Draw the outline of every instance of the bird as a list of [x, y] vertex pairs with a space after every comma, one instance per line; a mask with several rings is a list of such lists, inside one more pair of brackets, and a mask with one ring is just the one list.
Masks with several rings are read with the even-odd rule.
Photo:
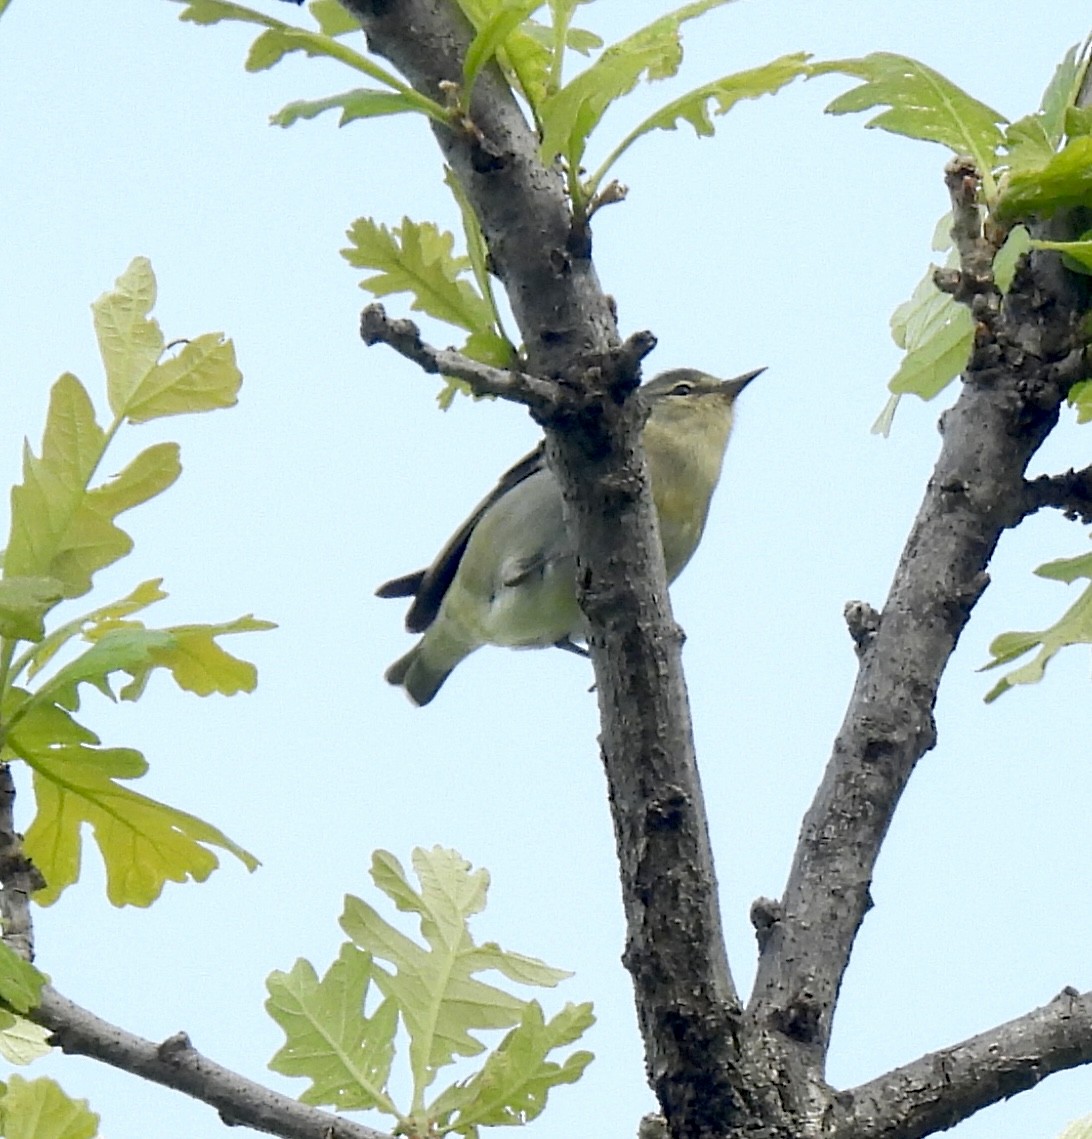
[[[456, 666], [473, 651], [486, 644], [518, 648], [555, 646], [586, 654], [577, 643], [583, 636], [583, 620], [575, 592], [575, 552], [564, 522], [561, 488], [546, 461], [543, 442], [507, 470], [427, 567], [380, 584], [375, 594], [382, 598], [413, 598], [405, 620], [407, 632], [423, 634], [414, 646], [387, 669], [385, 680], [404, 689], [413, 703], [422, 707], [432, 700]], [[700, 542], [732, 427], [734, 404], [740, 393], [764, 368], [725, 381], [695, 369], [683, 368], [663, 372], [639, 388], [649, 412], [642, 434], [669, 584], [683, 571]]]

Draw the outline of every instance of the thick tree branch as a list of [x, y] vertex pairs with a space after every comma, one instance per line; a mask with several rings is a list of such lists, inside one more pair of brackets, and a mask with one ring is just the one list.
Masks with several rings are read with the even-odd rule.
[[183, 1032], [157, 1044], [126, 1031], [102, 1019], [46, 986], [40, 1007], [29, 1014], [29, 1018], [53, 1032], [52, 1041], [66, 1053], [87, 1056], [143, 1078], [184, 1093], [215, 1108], [225, 1123], [249, 1128], [288, 1139], [392, 1139], [388, 1135], [309, 1106], [275, 1092], [217, 1064], [197, 1051]]
[[988, 583], [986, 570], [1001, 533], [1024, 514], [1026, 464], [1054, 425], [1081, 345], [1077, 321], [1087, 302], [1074, 276], [1057, 273], [1057, 259], [1036, 255], [1025, 261], [1003, 303], [993, 312], [993, 289], [976, 266], [981, 240], [967, 209], [966, 169], [948, 169], [968, 277], [967, 300], [979, 316], [974, 352], [956, 405], [942, 417], [943, 445], [877, 625], [861, 648], [857, 681], [820, 788], [806, 816], [781, 906], [763, 926], [759, 968], [750, 1008], [757, 1021], [810, 1047], [819, 1071], [827, 1049], [834, 1003], [857, 931], [870, 904], [869, 888], [876, 858], [896, 806], [917, 761], [936, 743], [932, 712], [941, 675], [974, 606]]
[[[625, 960], [632, 974], [651, 1082], [677, 1139], [724, 1134], [739, 1100], [731, 1077], [738, 1057], [735, 1028], [739, 1004], [726, 963], [706, 817], [697, 770], [680, 658], [681, 636], [672, 619], [640, 440], [642, 413], [637, 400], [628, 398], [639, 379], [633, 352], [620, 346], [611, 302], [601, 289], [590, 258], [590, 230], [574, 220], [559, 171], [539, 161], [538, 142], [498, 70], [489, 65], [474, 84], [468, 120], [433, 128], [442, 151], [477, 214], [493, 268], [505, 287], [524, 341], [529, 372], [558, 380], [558, 407], [546, 420], [547, 454], [561, 485], [578, 560], [577, 588], [587, 621], [603, 729], [600, 746], [609, 784], [628, 928]], [[393, 62], [417, 89], [431, 97], [462, 82], [461, 63], [472, 32], [453, 0], [342, 0], [363, 24], [371, 49]]]
[[1051, 1074], [1092, 1061], [1092, 995], [1067, 988], [1050, 1004], [961, 1043], [930, 1054], [838, 1097], [850, 1106], [841, 1133], [857, 1139], [917, 1139], [955, 1125], [982, 1108], [1030, 1088]]

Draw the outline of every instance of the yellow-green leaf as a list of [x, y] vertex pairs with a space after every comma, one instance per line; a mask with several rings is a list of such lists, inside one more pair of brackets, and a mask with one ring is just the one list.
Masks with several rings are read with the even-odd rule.
[[133, 392], [150, 370], [155, 367], [164, 348], [164, 338], [157, 321], [148, 317], [156, 301], [156, 283], [150, 262], [144, 257], [136, 257], [116, 281], [114, 291], [105, 294], [92, 304], [93, 320], [106, 373], [108, 400], [115, 415], [121, 416]]
[[4, 1139], [97, 1139], [99, 1117], [89, 1109], [87, 1101], [71, 1099], [53, 1079], [42, 1077], [29, 1081], [12, 1074], [0, 1102]]
[[[983, 671], [1011, 662], [1039, 645], [1041, 649], [1031, 661], [1007, 674], [987, 693], [985, 700], [991, 702], [1014, 685], [1036, 683], [1041, 680], [1050, 661], [1061, 649], [1069, 645], [1092, 643], [1092, 585], [1088, 585], [1074, 603], [1057, 622], [1045, 630], [1030, 632], [1025, 631], [1004, 633], [994, 639], [989, 648], [993, 660], [983, 667]], [[1084, 554], [1077, 557], [1057, 560], [1037, 567], [1036, 575], [1070, 584], [1079, 578], [1092, 579], [1092, 554]]]
[[63, 645], [89, 627], [130, 616], [169, 596], [160, 587], [163, 579], [153, 579], [141, 583], [127, 597], [109, 603], [59, 626], [50, 633], [37, 645], [13, 668], [13, 675], [18, 676], [26, 667], [28, 679], [32, 679], [55, 655]]
[[340, 108], [342, 112], [338, 122], [339, 127], [356, 120], [421, 110], [416, 104], [401, 93], [376, 89], [358, 88], [321, 99], [294, 101], [270, 116], [270, 123], [286, 128], [301, 120], [313, 119], [328, 110]]
[[236, 366], [233, 344], [220, 333], [207, 333], [188, 341], [178, 355], [157, 365], [146, 374], [124, 403], [124, 414], [131, 422], [138, 423], [168, 416], [234, 406], [243, 377]]
[[1068, 396], [1069, 404], [1077, 409], [1077, 421], [1082, 424], [1092, 421], [1092, 378], [1077, 382], [1071, 387]]
[[57, 381], [52, 391], [40, 459], [28, 448], [24, 449], [24, 482], [13, 489], [11, 533], [5, 558], [7, 576], [50, 577], [62, 582], [65, 597], [77, 597], [90, 590], [93, 573], [128, 554], [133, 542], [113, 521], [116, 515], [161, 492], [177, 478], [180, 468], [176, 444], [160, 444], [147, 449], [116, 477], [97, 488], [88, 489], [106, 447], [106, 436], [95, 420], [94, 410], [84, 388], [74, 376], [66, 374]]
[[627, 38], [612, 45], [588, 68], [543, 102], [540, 111], [543, 135], [541, 149], [542, 160], [549, 164], [560, 154], [571, 171], [578, 171], [582, 163], [588, 138], [612, 103], [632, 90], [643, 76], [650, 81], [675, 76], [682, 59], [680, 25], [730, 0], [698, 0], [661, 17]]
[[560, 1064], [547, 1058], [551, 1052], [578, 1039], [595, 1021], [590, 1004], [568, 1005], [547, 1023], [536, 1000], [525, 1004], [521, 1021], [489, 1056], [482, 1068], [466, 1080], [450, 1086], [428, 1107], [428, 1117], [442, 1120], [442, 1129], [466, 1135], [479, 1126], [520, 1126], [538, 1117], [545, 1108], [549, 1089], [577, 1081], [593, 1058], [589, 1051], [577, 1051]]
[[381, 270], [378, 274], [362, 281], [360, 285], [378, 297], [408, 291], [413, 297], [412, 308], [471, 332], [493, 328], [491, 307], [464, 277], [471, 265], [467, 258], [453, 256], [454, 235], [428, 222], [416, 223], [405, 217], [401, 226], [390, 229], [367, 218], [360, 218], [347, 231], [352, 245], [341, 253], [353, 267]]
[[0, 999], [11, 1010], [24, 1014], [37, 1007], [40, 1002], [41, 987], [46, 983], [46, 977], [30, 963], [20, 956], [6, 943], [0, 941]]
[[889, 382], [889, 390], [896, 394], [913, 393], [926, 400], [933, 398], [966, 367], [973, 344], [973, 319], [968, 309], [937, 289], [933, 281], [933, 270], [931, 266], [909, 300], [895, 310], [891, 319], [892, 338], [907, 352], [898, 370]]
[[50, 1031], [22, 1017], [13, 1016], [11, 1023], [0, 1030], [0, 1055], [11, 1064], [25, 1065], [48, 1054], [53, 1050], [49, 1042], [51, 1035]]
[[1007, 121], [1003, 115], [975, 99], [942, 75], [914, 59], [893, 53], [877, 52], [861, 58], [827, 61], [812, 65], [812, 75], [842, 73], [861, 79], [861, 85], [838, 97], [827, 106], [826, 112], [837, 115], [865, 111], [881, 105], [888, 108], [869, 120], [866, 127], [883, 129], [912, 138], [941, 143], [957, 153], [971, 155], [986, 182], [989, 197], [997, 153], [1004, 139], [998, 125]]
[[12, 490], [11, 532], [4, 559], [6, 574], [13, 576], [47, 576], [62, 581], [66, 597], [78, 596], [91, 588], [91, 573], [127, 554], [132, 542], [111, 520], [90, 508], [86, 491], [105, 447], [105, 434], [97, 423], [89, 397], [80, 382], [68, 373], [59, 378], [52, 390], [40, 459], [27, 446], [24, 450], [23, 482]]
[[371, 1018], [362, 1015], [371, 979], [371, 956], [348, 942], [321, 981], [309, 962], [299, 959], [288, 973], [276, 971], [266, 980], [270, 995], [265, 1007], [288, 1038], [268, 1066], [283, 1075], [309, 1078], [313, 1084], [298, 1098], [314, 1106], [328, 1105], [342, 1111], [377, 1107], [394, 1113], [393, 1105], [385, 1092], [393, 1057], [398, 1011], [394, 1001], [383, 1000]]
[[107, 870], [107, 895], [112, 904], [146, 906], [157, 899], [167, 881], [205, 880], [220, 863], [210, 847], [227, 850], [253, 871], [258, 861], [216, 828], [194, 816], [134, 792], [116, 781], [129, 778], [145, 766], [142, 756], [130, 749], [98, 749], [77, 745], [65, 745], [22, 754], [34, 770], [34, 788], [37, 811], [25, 838], [25, 849], [48, 883], [34, 898], [44, 905], [52, 904], [79, 876], [82, 826], [89, 823]]
[[1069, 140], [1065, 147], [1038, 166], [1025, 166], [1012, 171], [1002, 189], [996, 212], [1003, 219], [1025, 218], [1034, 215], [1047, 216], [1061, 208], [1092, 205], [1092, 136], [1085, 135]]
[[248, 615], [231, 622], [214, 625], [188, 625], [149, 630], [139, 621], [105, 620], [88, 629], [84, 635], [93, 642], [90, 648], [60, 669], [34, 695], [32, 704], [53, 703], [72, 710], [79, 708], [78, 685], [87, 682], [114, 699], [111, 677], [114, 672], [125, 672], [131, 679], [116, 695], [124, 700], [136, 700], [143, 691], [153, 670], [165, 667], [180, 687], [204, 697], [216, 693], [227, 695], [253, 691], [258, 679], [255, 666], [224, 651], [215, 640], [221, 636], [276, 628], [273, 624]]
[[0, 636], [14, 640], [41, 641], [45, 635], [44, 618], [46, 613], [64, 597], [64, 584], [55, 578], [39, 576], [11, 576], [0, 579]]
[[335, 37], [362, 32], [361, 23], [336, 0], [312, 0], [308, 7], [312, 16], [318, 23], [323, 34], [331, 37]]
[[760, 67], [722, 77], [674, 99], [647, 118], [624, 138], [585, 185], [585, 192], [590, 196], [594, 195], [609, 170], [623, 153], [639, 138], [655, 130], [675, 130], [680, 122], [688, 122], [699, 137], [713, 136], [715, 129], [710, 113], [710, 103], [714, 104], [712, 114], [724, 115], [743, 99], [753, 99], [776, 92], [808, 70], [807, 62], [810, 57], [806, 52], [782, 56]]

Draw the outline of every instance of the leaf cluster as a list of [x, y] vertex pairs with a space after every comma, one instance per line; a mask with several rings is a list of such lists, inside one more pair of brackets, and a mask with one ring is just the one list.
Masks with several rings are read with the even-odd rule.
[[[491, 970], [518, 984], [553, 987], [569, 974], [491, 943], [476, 944], [469, 931], [469, 918], [485, 909], [488, 874], [474, 869], [456, 852], [436, 847], [413, 852], [413, 867], [421, 888], [415, 888], [395, 856], [381, 850], [374, 854], [370, 873], [376, 886], [403, 912], [418, 915], [421, 942], [406, 936], [363, 900], [348, 895], [340, 924], [349, 939], [322, 978], [307, 960], [298, 960], [290, 970], [269, 976], [267, 1009], [283, 1030], [287, 1040], [269, 1064], [274, 1071], [312, 1081], [300, 1100], [341, 1110], [375, 1109], [396, 1117], [398, 1133], [412, 1136], [477, 1135], [479, 1127], [522, 1124], [540, 1115], [551, 1087], [578, 1080], [593, 1055], [577, 1050], [558, 1063], [549, 1054], [573, 1043], [594, 1023], [590, 1004], [570, 1005], [547, 1021], [539, 1004], [479, 979], [478, 974]], [[509, 1029], [474, 1073], [434, 1094], [428, 1092], [440, 1071], [461, 1059], [486, 1052], [479, 1032]], [[390, 1085], [399, 1024], [408, 1036], [408, 1066], [413, 1090], [408, 1108], [397, 1106]]]
[[[1092, 207], [1092, 111], [1076, 105], [1091, 59], [1089, 42], [1070, 48], [1050, 81], [1035, 112], [1012, 122], [917, 61], [885, 53], [813, 65], [814, 74], [838, 72], [860, 79], [862, 84], [834, 100], [826, 109], [835, 115], [886, 107], [867, 124], [910, 137], [941, 143], [958, 154], [971, 155], [982, 179], [983, 232], [994, 236], [993, 280], [1002, 295], [1010, 288], [1019, 258], [1030, 249], [1054, 250], [1063, 256], [1070, 270], [1092, 272], [1092, 233], [1070, 242], [1033, 240], [1024, 224], [1064, 208]], [[906, 355], [888, 386], [893, 394], [873, 429], [887, 433], [898, 399], [909, 392], [931, 400], [962, 372], [971, 356], [975, 326], [969, 309], [935, 285], [936, 267], [931, 265], [912, 295], [891, 317], [892, 336]], [[1092, 643], [1092, 584], [1062, 616], [1045, 631], [1003, 633], [991, 643], [989, 669], [1005, 665], [1039, 647], [1032, 660], [1004, 676], [985, 696], [990, 702], [1015, 685], [1039, 682], [1053, 656], [1065, 645]], [[1041, 577], [1071, 583], [1079, 578], [1092, 579], [1092, 558], [1084, 555], [1050, 562], [1034, 571]], [[1080, 424], [1092, 420], [1092, 378], [1076, 383], [1068, 394]], [[934, 249], [948, 249], [951, 218], [948, 214], [939, 224]]]
[[[247, 70], [267, 68], [294, 51], [335, 58], [379, 82], [382, 87], [358, 88], [318, 99], [293, 102], [272, 116], [272, 122], [283, 127], [339, 109], [339, 124], [390, 114], [416, 111], [455, 129], [472, 129], [472, 96], [476, 81], [487, 66], [495, 66], [525, 107], [539, 134], [541, 159], [564, 174], [576, 226], [583, 226], [599, 206], [624, 197], [624, 189], [605, 180], [620, 158], [643, 136], [688, 123], [700, 138], [714, 134], [714, 120], [742, 101], [773, 93], [809, 71], [808, 55], [796, 52], [755, 68], [722, 76], [675, 98], [633, 126], [605, 154], [591, 175], [584, 169], [590, 143], [608, 110], [643, 82], [675, 78], [683, 60], [681, 26], [730, 0], [694, 0], [607, 47], [596, 33], [572, 24], [579, 0], [457, 0], [476, 33], [463, 61], [462, 83], [447, 92], [445, 106], [422, 97], [372, 61], [344, 46], [342, 38], [360, 28], [333, 0], [313, 0], [308, 9], [319, 30], [300, 28], [224, 0], [187, 0], [181, 18], [203, 25], [233, 20], [263, 27], [248, 54]], [[490, 279], [488, 252], [477, 221], [450, 170], [444, 178], [460, 208], [467, 252], [454, 255], [454, 236], [430, 222], [404, 221], [391, 229], [367, 217], [352, 223], [344, 256], [355, 267], [376, 271], [361, 284], [376, 296], [408, 292], [411, 306], [459, 329], [466, 336], [460, 350], [472, 359], [502, 367], [516, 366], [520, 353], [505, 331]], [[592, 61], [568, 81], [565, 68], [573, 53]], [[450, 378], [439, 400], [446, 407], [462, 385]], [[536, 18], [543, 8], [549, 19]]]
[[[106, 866], [108, 898], [116, 905], [149, 905], [168, 881], [204, 880], [218, 864], [213, 848], [229, 851], [252, 869], [257, 860], [209, 823], [135, 792], [126, 784], [148, 770], [144, 757], [132, 748], [104, 747], [97, 734], [77, 719], [84, 684], [114, 699], [137, 700], [154, 670], [165, 669], [181, 688], [202, 695], [251, 691], [257, 682], [254, 667], [228, 653], [218, 642], [223, 636], [273, 627], [250, 616], [221, 624], [150, 628], [134, 616], [166, 596], [157, 580], [142, 583], [126, 596], [47, 629], [47, 618], [58, 604], [89, 593], [95, 573], [130, 553], [133, 541], [117, 522], [119, 515], [163, 492], [180, 475], [179, 449], [175, 443], [156, 443], [143, 450], [116, 475], [98, 478], [107, 450], [122, 426], [234, 405], [241, 380], [231, 342], [216, 332], [189, 339], [174, 356], [165, 355], [165, 337], [151, 314], [157, 287], [149, 262], [139, 257], [91, 308], [106, 376], [110, 421], [101, 425], [85, 386], [72, 374], [62, 375], [53, 386], [40, 452], [25, 446], [22, 482], [12, 489], [10, 530], [0, 580], [0, 760], [22, 760], [32, 770], [36, 812], [25, 837], [25, 850], [47, 882], [35, 900], [48, 905], [79, 876], [83, 824], [89, 824]], [[119, 673], [129, 679], [115, 692]]]

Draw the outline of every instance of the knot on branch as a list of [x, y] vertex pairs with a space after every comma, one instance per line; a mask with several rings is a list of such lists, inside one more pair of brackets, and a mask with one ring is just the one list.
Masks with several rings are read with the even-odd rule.
[[159, 1059], [169, 1063], [180, 1063], [185, 1055], [195, 1051], [187, 1033], [179, 1032], [162, 1041], [157, 1047], [156, 1052]]
[[780, 900], [760, 897], [753, 902], [750, 911], [750, 920], [754, 929], [760, 953], [765, 950], [777, 926], [783, 918], [784, 908]]
[[844, 608], [844, 617], [858, 657], [862, 658], [872, 643], [880, 624], [880, 614], [867, 602], [855, 600], [847, 602]]

